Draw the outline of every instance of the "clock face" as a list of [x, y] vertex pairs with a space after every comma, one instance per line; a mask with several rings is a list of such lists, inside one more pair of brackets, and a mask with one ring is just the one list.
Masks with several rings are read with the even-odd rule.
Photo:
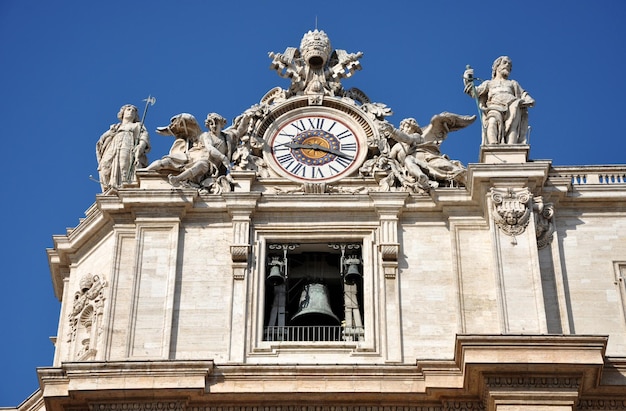
[[269, 146], [271, 163], [283, 174], [294, 181], [326, 182], [333, 181], [348, 175], [357, 169], [362, 161], [365, 147], [358, 135], [358, 127], [341, 118], [326, 114], [304, 115], [289, 118], [276, 127], [267, 140]]

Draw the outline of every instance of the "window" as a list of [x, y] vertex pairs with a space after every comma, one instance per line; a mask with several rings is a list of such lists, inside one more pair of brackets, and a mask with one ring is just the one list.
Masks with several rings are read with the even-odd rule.
[[311, 244], [281, 243], [269, 243], [266, 250], [265, 269], [265, 305], [263, 335], [263, 341], [364, 341], [363, 305], [362, 245], [352, 243], [317, 243]]

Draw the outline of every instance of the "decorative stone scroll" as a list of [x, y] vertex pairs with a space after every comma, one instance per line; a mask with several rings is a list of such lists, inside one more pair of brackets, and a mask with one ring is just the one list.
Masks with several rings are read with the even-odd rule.
[[531, 210], [529, 206], [531, 195], [530, 191], [526, 188], [506, 188], [504, 189], [491, 187], [490, 195], [493, 205], [493, 217], [496, 224], [505, 234], [515, 237], [523, 233], [528, 225], [531, 214]]
[[535, 219], [535, 225], [538, 249], [544, 248], [551, 243], [555, 229], [553, 221], [554, 211], [554, 207], [553, 203], [544, 203], [541, 195], [534, 198], [533, 208]]

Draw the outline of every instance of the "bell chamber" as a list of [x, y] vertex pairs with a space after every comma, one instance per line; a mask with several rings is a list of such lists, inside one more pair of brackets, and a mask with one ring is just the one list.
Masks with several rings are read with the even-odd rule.
[[361, 340], [363, 335], [362, 310], [363, 299], [360, 244], [336, 243], [326, 243], [268, 244], [265, 265], [265, 310], [263, 340], [268, 341], [354, 341]]

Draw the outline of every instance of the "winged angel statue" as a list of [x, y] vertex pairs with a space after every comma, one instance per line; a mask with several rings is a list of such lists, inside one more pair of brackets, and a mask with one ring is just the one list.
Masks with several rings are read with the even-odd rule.
[[476, 120], [476, 115], [468, 116], [445, 112], [432, 117], [429, 125], [422, 129], [414, 118], [407, 118], [401, 121], [398, 129], [385, 121], [378, 120], [379, 129], [385, 138], [379, 142], [380, 155], [370, 160], [366, 161], [360, 171], [361, 175], [370, 175], [377, 171], [388, 171], [388, 175], [379, 182], [382, 189], [389, 190], [396, 185], [418, 192], [425, 192], [442, 184], [450, 186], [455, 185], [465, 185], [466, 170], [459, 161], [451, 160], [440, 151], [440, 145], [447, 137], [449, 132], [456, 131], [466, 127]]

